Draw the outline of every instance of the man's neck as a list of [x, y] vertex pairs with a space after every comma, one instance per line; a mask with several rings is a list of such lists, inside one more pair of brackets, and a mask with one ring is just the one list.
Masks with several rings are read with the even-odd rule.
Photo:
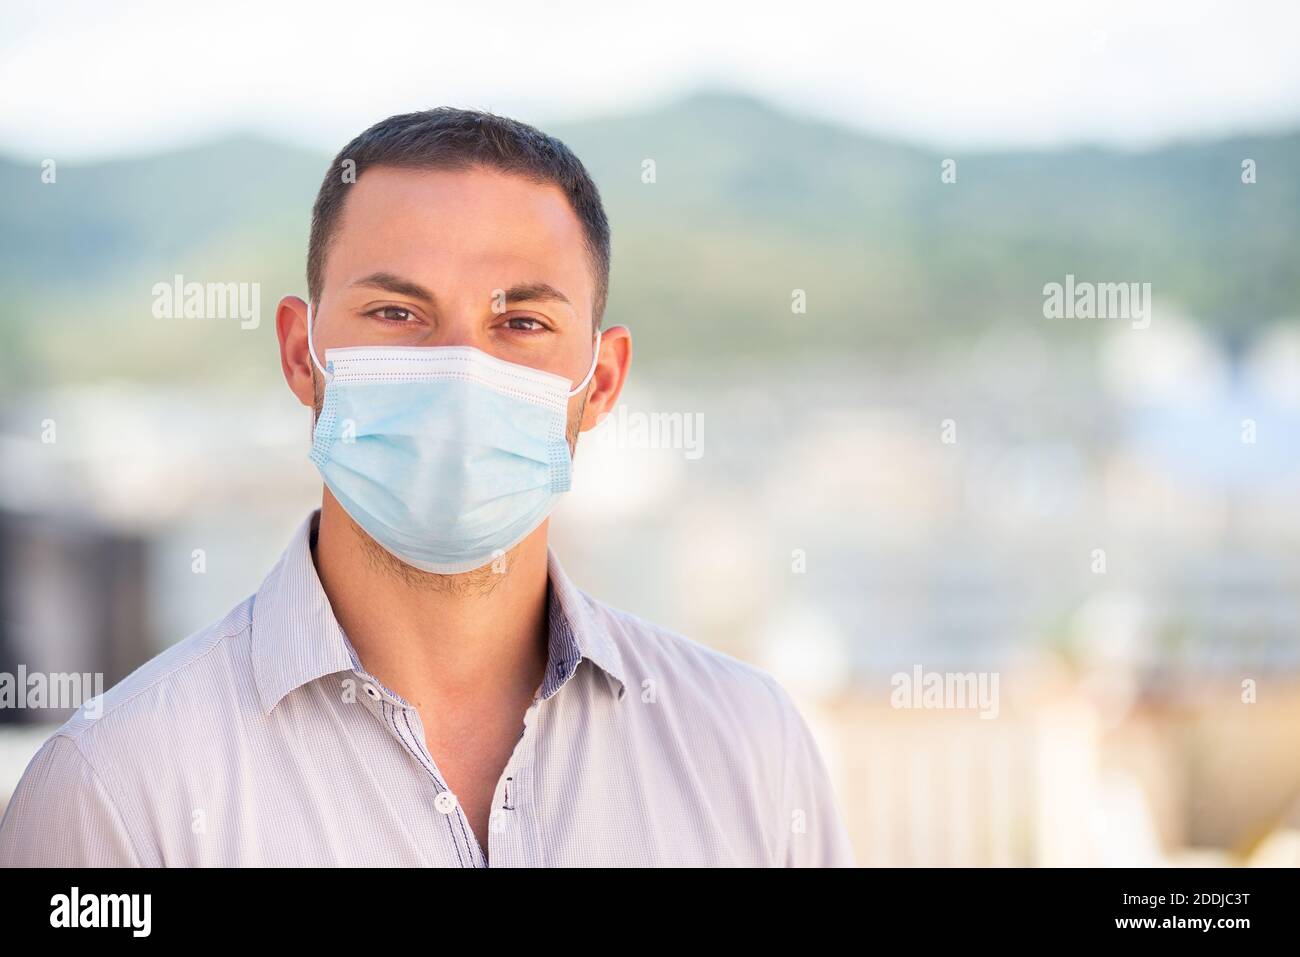
[[455, 708], [458, 703], [496, 700], [526, 700], [537, 692], [544, 676], [548, 646], [546, 522], [496, 564], [459, 576], [434, 576], [401, 564], [362, 532], [327, 491], [323, 502], [313, 555], [317, 572], [334, 613], [366, 670], [417, 708], [435, 702]]

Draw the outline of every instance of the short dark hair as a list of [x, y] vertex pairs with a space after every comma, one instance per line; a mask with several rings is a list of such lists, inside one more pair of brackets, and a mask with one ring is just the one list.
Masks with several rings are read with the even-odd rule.
[[[600, 327], [608, 296], [610, 261], [610, 230], [598, 189], [582, 163], [561, 141], [521, 122], [485, 112], [442, 107], [429, 110], [392, 116], [367, 129], [341, 150], [326, 173], [313, 208], [307, 263], [308, 293], [314, 303], [320, 301], [326, 255], [351, 183], [357, 182], [367, 168], [378, 167], [414, 169], [463, 170], [482, 166], [526, 178], [540, 184], [554, 184], [563, 190], [583, 227], [588, 253], [596, 280], [593, 307], [593, 325]], [[344, 177], [345, 160], [356, 164], [347, 168], [354, 176]]]

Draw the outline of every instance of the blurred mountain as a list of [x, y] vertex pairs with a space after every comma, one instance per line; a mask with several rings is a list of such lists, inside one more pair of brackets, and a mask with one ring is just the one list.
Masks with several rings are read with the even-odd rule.
[[[1299, 313], [1300, 133], [1180, 143], [1141, 153], [1092, 148], [966, 154], [905, 145], [779, 111], [744, 95], [706, 91], [645, 112], [547, 128], [583, 158], [602, 189], [614, 234], [614, 273], [607, 322], [632, 326], [639, 363], [961, 348], [990, 324], [1050, 324], [1062, 342], [1089, 342], [1103, 322], [1043, 319], [1042, 286], [1073, 273], [1079, 280], [1152, 283], [1156, 309], [1190, 314], [1233, 344], [1265, 322]], [[301, 290], [310, 207], [329, 157], [254, 138], [236, 137], [176, 152], [81, 166], [59, 164], [55, 184], [42, 183], [40, 163], [0, 160], [0, 372], [9, 386], [104, 376], [267, 381], [275, 376], [273, 309], [279, 295]], [[245, 331], [233, 320], [160, 320], [151, 316], [152, 286], [180, 273], [188, 280], [261, 283], [261, 326]], [[794, 289], [807, 291], [807, 315], [791, 314]], [[941, 162], [956, 160], [956, 183], [941, 183]], [[1240, 182], [1245, 159], [1256, 162], [1258, 183]], [[654, 162], [654, 182], [642, 181], [647, 159]]]

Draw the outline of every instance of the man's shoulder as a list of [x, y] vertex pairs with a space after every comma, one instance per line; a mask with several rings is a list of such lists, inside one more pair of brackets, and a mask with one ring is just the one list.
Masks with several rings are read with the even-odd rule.
[[216, 690], [230, 685], [229, 680], [246, 656], [246, 642], [242, 648], [238, 640], [250, 632], [253, 597], [249, 596], [216, 621], [163, 650], [100, 695], [84, 703], [54, 734], [74, 740], [83, 754], [119, 743], [136, 746], [159, 743], [167, 725], [179, 721], [202, 719], [204, 709], [231, 706]]
[[623, 663], [630, 692], [640, 691], [644, 695], [664, 694], [681, 702], [688, 699], [697, 704], [710, 703], [726, 720], [784, 721], [793, 702], [775, 677], [763, 668], [700, 642], [681, 633], [584, 595], [594, 615], [616, 645]]

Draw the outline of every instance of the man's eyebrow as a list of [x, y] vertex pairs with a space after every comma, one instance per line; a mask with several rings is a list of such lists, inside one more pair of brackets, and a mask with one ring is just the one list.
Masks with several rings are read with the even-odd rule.
[[546, 282], [536, 281], [517, 284], [505, 291], [505, 302], [557, 302], [572, 306], [570, 300], [560, 291]]
[[353, 282], [350, 286], [367, 286], [385, 290], [400, 295], [422, 300], [431, 304], [436, 303], [436, 298], [433, 293], [414, 281], [389, 273], [380, 271], [369, 275]]

